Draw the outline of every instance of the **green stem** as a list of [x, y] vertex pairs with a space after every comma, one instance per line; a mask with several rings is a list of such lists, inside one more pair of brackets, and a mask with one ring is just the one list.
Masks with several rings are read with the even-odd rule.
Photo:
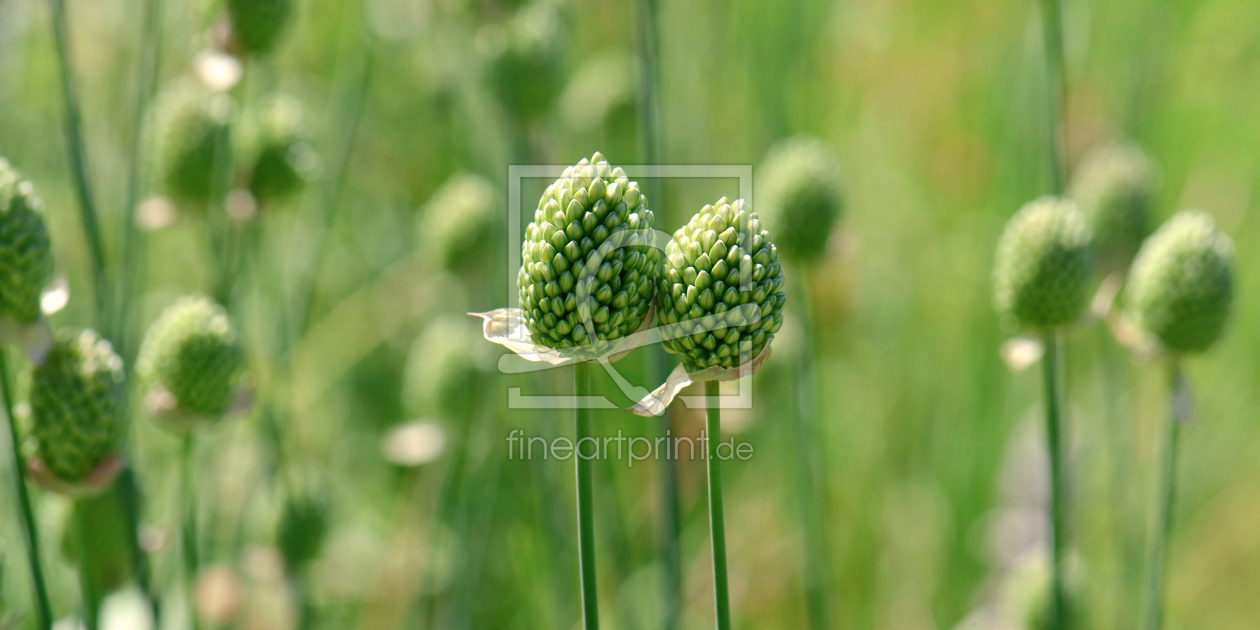
[[8, 365], [8, 353], [0, 346], [0, 389], [3, 393], [5, 414], [8, 426], [13, 459], [15, 467], [14, 476], [20, 521], [33, 584], [33, 594], [38, 626], [41, 630], [50, 630], [53, 621], [41, 562], [39, 537], [24, 476], [25, 462], [13, 412], [13, 394]]
[[719, 402], [720, 390], [718, 381], [706, 381], [705, 386], [707, 409], [707, 449], [708, 493], [713, 562], [716, 622], [716, 630], [731, 630], [731, 621], [724, 521], [724, 506], [721, 461], [718, 454], [718, 447], [721, 442], [721, 427]]
[[1062, 436], [1060, 398], [1061, 392], [1060, 369], [1059, 365], [1062, 343], [1058, 333], [1049, 333], [1043, 339], [1044, 347], [1043, 368], [1046, 432], [1049, 466], [1049, 470], [1052, 564], [1050, 608], [1049, 615], [1051, 630], [1064, 630], [1070, 626], [1063, 588], [1063, 567], [1066, 548], [1066, 521], [1065, 482], [1061, 441]]
[[1067, 175], [1066, 155], [1067, 121], [1066, 105], [1067, 101], [1066, 72], [1063, 38], [1062, 16], [1060, 0], [1040, 0], [1048, 84], [1047, 97], [1047, 111], [1048, 133], [1047, 143], [1052, 193], [1063, 194]]
[[193, 470], [195, 447], [195, 434], [190, 430], [183, 440], [180, 457], [180, 471], [182, 512], [181, 541], [183, 557], [183, 565], [189, 606], [190, 620], [193, 628], [197, 628], [197, 615], [193, 601], [193, 592], [199, 564], [196, 501]]
[[1144, 630], [1159, 630], [1162, 624], [1168, 542], [1170, 536], [1176, 492], [1176, 476], [1177, 456], [1180, 428], [1183, 421], [1176, 403], [1177, 392], [1182, 385], [1182, 375], [1178, 365], [1174, 365], [1171, 370], [1172, 409], [1169, 420], [1165, 424], [1165, 434], [1157, 495], [1156, 514], [1151, 530], [1146, 583], [1139, 629]]
[[797, 501], [804, 537], [805, 592], [809, 627], [815, 630], [823, 630], [832, 627], [827, 606], [828, 577], [825, 563], [828, 556], [821, 528], [822, 520], [817, 479], [818, 446], [821, 442], [816, 434], [814, 357], [812, 352], [814, 331], [808, 289], [807, 271], [803, 269], [798, 275], [801, 279], [795, 293], [797, 308], [800, 315], [804, 337], [800, 352], [796, 385], [797, 403], [794, 416], [789, 423], [793, 431], [796, 444]]
[[591, 389], [590, 364], [578, 361], [574, 366], [574, 387], [577, 404], [575, 408], [575, 458], [578, 522], [580, 574], [584, 630], [598, 630], [599, 626], [596, 580], [593, 493], [592, 468], [591, 461], [580, 454], [583, 441], [591, 436], [590, 410], [582, 406]]
[[87, 630], [97, 630], [99, 610], [102, 601], [101, 594], [97, 580], [97, 572], [94, 562], [93, 549], [90, 541], [89, 528], [93, 525], [88, 522], [86, 510], [81, 508], [81, 503], [76, 503], [74, 514], [74, 523], [79, 550], [79, 565], [82, 612], [84, 624]]
[[60, 72], [65, 113], [65, 131], [70, 162], [80, 209], [80, 217], [86, 236], [94, 277], [97, 314], [103, 318], [108, 316], [107, 303], [108, 287], [105, 275], [105, 256], [90, 182], [86, 151], [83, 139], [79, 101], [74, 83], [74, 73], [71, 58], [65, 0], [50, 0], [54, 38]]

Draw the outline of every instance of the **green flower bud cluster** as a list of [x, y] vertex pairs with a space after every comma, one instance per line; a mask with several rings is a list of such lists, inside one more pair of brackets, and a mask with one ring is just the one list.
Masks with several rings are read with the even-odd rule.
[[1156, 181], [1153, 162], [1140, 148], [1129, 145], [1108, 145], [1092, 154], [1078, 169], [1068, 193], [1085, 215], [1093, 233], [1095, 250], [1100, 271], [1107, 273], [1127, 270], [1149, 230], [1148, 212]]
[[243, 127], [246, 162], [249, 166], [249, 191], [262, 206], [271, 205], [299, 193], [313, 174], [318, 158], [310, 143], [309, 115], [302, 103], [293, 97], [282, 95], [267, 99]]
[[1221, 336], [1230, 313], [1233, 297], [1234, 247], [1230, 237], [1218, 231], [1210, 215], [1186, 210], [1176, 215], [1144, 242], [1134, 262], [1127, 285], [1127, 308], [1130, 316], [1139, 329], [1155, 337], [1167, 351], [1176, 354], [1194, 353], [1206, 350]]
[[599, 152], [589, 160], [584, 158], [575, 166], [566, 168], [561, 177], [547, 188], [528, 227], [522, 249], [523, 265], [518, 275], [519, 299], [533, 343], [559, 350], [582, 348], [581, 355], [595, 357], [611, 349], [618, 339], [637, 330], [650, 311], [659, 257], [650, 228], [655, 218], [636, 182], [630, 182], [621, 168], [612, 168]]
[[1071, 200], [1044, 196], [1027, 204], [1008, 222], [998, 244], [994, 270], [995, 306], [1000, 315], [1013, 318], [1021, 328], [1044, 331], [1068, 325], [1079, 319], [1089, 299], [1093, 262], [1090, 230], [1085, 218]]
[[137, 366], [140, 376], [147, 381], [160, 385], [172, 394], [180, 410], [197, 416], [218, 417], [229, 409], [237, 390], [244, 365], [244, 357], [236, 331], [224, 309], [203, 296], [183, 297], [164, 310], [147, 332], [141, 348]]
[[467, 421], [478, 400], [484, 377], [484, 364], [478, 340], [481, 336], [479, 327], [467, 316], [441, 316], [430, 323], [416, 340], [409, 353], [404, 373], [404, 406], [412, 416], [433, 415], [449, 421]]
[[562, 21], [554, 4], [547, 0], [538, 0], [516, 12], [505, 27], [491, 26], [483, 35], [483, 42], [490, 47], [490, 65], [489, 72], [493, 89], [505, 106], [527, 118], [535, 118], [550, 110], [562, 88], [563, 78], [561, 68], [565, 38]]
[[664, 341], [666, 351], [681, 355], [684, 366], [690, 373], [716, 366], [731, 368], [745, 364], [757, 356], [781, 329], [785, 302], [784, 277], [776, 247], [756, 214], [744, 200], [730, 202], [723, 198], [713, 205], [706, 205], [683, 227], [676, 231], [666, 249], [666, 265], [657, 294], [657, 321], [662, 325], [680, 324], [686, 334]]
[[0, 277], [0, 317], [22, 324], [32, 324], [41, 318], [40, 300], [42, 291], [52, 280], [54, 265], [49, 237], [42, 215], [42, 201], [36, 194], [30, 181], [25, 179], [4, 159], [0, 157], [0, 269], [4, 270]]
[[121, 412], [124, 389], [123, 363], [110, 344], [91, 330], [62, 329], [57, 335], [42, 364], [34, 368], [31, 385], [30, 402], [32, 418], [32, 434], [38, 441], [38, 456], [50, 472], [62, 481], [76, 483], [83, 481], [106, 460], [120, 452], [123, 435]]
[[843, 210], [838, 159], [830, 148], [820, 140], [808, 137], [796, 137], [780, 141], [769, 150], [760, 175], [758, 205], [762, 210], [767, 222], [790, 261], [806, 264], [822, 259], [830, 235]]
[[420, 212], [418, 242], [426, 244], [433, 252], [439, 263], [448, 270], [455, 270], [484, 259], [484, 253], [498, 225], [493, 186], [482, 176], [458, 172], [439, 188]]
[[274, 48], [292, 13], [292, 0], [227, 0], [227, 9], [232, 25], [233, 34], [236, 42], [244, 52], [254, 55], [264, 55]]
[[154, 112], [153, 126], [156, 162], [155, 173], [165, 194], [178, 201], [202, 206], [209, 201], [213, 192], [216, 161], [221, 142], [226, 142], [234, 106], [227, 94], [215, 94], [197, 85], [181, 84], [162, 96]]
[[325, 502], [313, 497], [298, 497], [286, 501], [277, 526], [277, 545], [287, 567], [292, 570], [303, 567], [318, 556], [329, 528], [328, 507]]

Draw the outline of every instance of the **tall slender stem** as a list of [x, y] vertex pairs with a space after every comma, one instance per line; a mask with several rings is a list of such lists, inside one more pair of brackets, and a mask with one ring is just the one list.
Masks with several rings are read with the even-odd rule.
[[181, 540], [183, 556], [183, 565], [189, 602], [190, 622], [193, 628], [197, 627], [197, 615], [192, 598], [199, 563], [195, 483], [193, 473], [195, 449], [195, 433], [190, 430], [183, 440], [180, 457], [181, 492], [182, 510]]
[[716, 622], [716, 630], [731, 630], [731, 619], [724, 520], [724, 506], [722, 472], [718, 449], [721, 442], [721, 432], [720, 409], [717, 405], [720, 394], [719, 382], [715, 381], [706, 381], [705, 388], [707, 407], [707, 446], [708, 494], [713, 563]]
[[598, 595], [596, 584], [592, 465], [590, 459], [583, 457], [581, 449], [584, 441], [592, 435], [589, 409], [582, 406], [591, 389], [590, 367], [587, 362], [574, 363], [574, 387], [577, 404], [575, 408], [575, 458], [578, 522], [580, 574], [584, 630], [599, 630]]
[[88, 532], [92, 525], [88, 523], [88, 518], [81, 502], [76, 504], [74, 512], [74, 522], [75, 532], [79, 549], [79, 565], [82, 612], [84, 624], [87, 630], [97, 630], [99, 610], [101, 602], [101, 595], [97, 579], [97, 573], [94, 561], [93, 551]]
[[0, 346], [0, 388], [3, 394], [6, 419], [8, 425], [12, 457], [15, 467], [14, 476], [20, 521], [32, 579], [34, 603], [38, 628], [45, 630], [50, 629], [53, 621], [41, 562], [39, 537], [24, 476], [25, 462], [13, 412], [14, 401], [8, 365], [8, 352]]
[[65, 113], [65, 130], [69, 157], [79, 204], [81, 220], [85, 233], [94, 276], [97, 314], [102, 317], [108, 317], [107, 297], [109, 293], [105, 272], [105, 257], [90, 180], [87, 157], [83, 139], [80, 109], [71, 58], [65, 0], [50, 0], [53, 30], [60, 73]]
[[1165, 424], [1165, 434], [1159, 474], [1156, 501], [1156, 513], [1151, 527], [1146, 583], [1139, 629], [1144, 630], [1158, 630], [1162, 627], [1167, 551], [1176, 494], [1176, 476], [1177, 456], [1180, 428], [1183, 420], [1177, 399], [1179, 389], [1184, 386], [1179, 366], [1175, 364], [1171, 370], [1170, 386], [1171, 392], [1171, 416]]
[[1047, 111], [1048, 133], [1047, 143], [1052, 193], [1061, 195], [1064, 190], [1067, 176], [1066, 143], [1068, 125], [1066, 119], [1067, 91], [1062, 19], [1060, 0], [1040, 0], [1048, 84], [1047, 97]]
[[1066, 548], [1066, 517], [1065, 484], [1061, 443], [1062, 438], [1060, 397], [1061, 393], [1060, 369], [1059, 365], [1062, 348], [1062, 343], [1058, 333], [1049, 333], [1043, 339], [1045, 348], [1042, 362], [1044, 383], [1045, 414], [1049, 469], [1052, 563], [1051, 590], [1049, 618], [1051, 630], [1063, 630], [1070, 627], [1063, 586], [1063, 567]]

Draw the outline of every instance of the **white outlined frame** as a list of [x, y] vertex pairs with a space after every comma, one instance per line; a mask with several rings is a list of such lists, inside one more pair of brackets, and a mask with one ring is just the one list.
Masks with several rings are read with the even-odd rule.
[[[521, 265], [522, 249], [521, 193], [523, 179], [530, 178], [558, 179], [569, 165], [508, 165], [508, 195], [507, 264], [508, 288], [506, 305], [515, 305], [519, 298], [518, 271]], [[738, 198], [751, 200], [753, 192], [752, 165], [631, 165], [621, 166], [629, 180], [687, 178], [738, 180]], [[520, 387], [510, 387], [507, 406], [511, 409], [570, 409], [574, 408], [615, 409], [617, 405], [603, 396], [589, 396], [523, 395]], [[737, 392], [732, 395], [722, 395], [711, 401], [705, 396], [679, 396], [688, 408], [720, 407], [730, 409], [750, 409], [752, 405], [751, 374], [736, 380]], [[500, 372], [513, 373], [550, 368], [541, 364], [519, 365], [525, 361], [513, 354], [506, 354], [499, 360]], [[650, 390], [632, 385], [607, 362], [600, 362], [631, 400], [640, 400]], [[660, 343], [660, 335], [651, 335], [647, 344]]]

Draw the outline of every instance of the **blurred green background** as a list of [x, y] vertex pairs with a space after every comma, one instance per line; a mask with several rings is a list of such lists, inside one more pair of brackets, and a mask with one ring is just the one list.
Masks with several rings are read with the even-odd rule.
[[[258, 253], [238, 286], [235, 313], [246, 337], [260, 400], [251, 416], [204, 432], [196, 453], [205, 591], [202, 613], [214, 627], [285, 628], [298, 618], [294, 583], [319, 628], [573, 628], [579, 621], [571, 463], [506, 460], [508, 430], [547, 437], [570, 434], [564, 411], [507, 409], [507, 391], [567, 393], [568, 371], [504, 376], [492, 367], [503, 350], [474, 338], [464, 348], [483, 362], [471, 406], [453, 413], [426, 405], [408, 355], [437, 356], [439, 349], [413, 344], [433, 322], [508, 305], [504, 213], [508, 164], [571, 164], [599, 149], [614, 164], [641, 164], [634, 2], [570, 2], [519, 6], [507, 0], [301, 0], [274, 56], [250, 64], [236, 97], [246, 105], [277, 89], [298, 96], [314, 114], [320, 172], [302, 196], [262, 212]], [[998, 354], [1005, 337], [991, 306], [991, 256], [1003, 224], [1024, 202], [1046, 191], [1043, 58], [1035, 2], [658, 0], [660, 163], [758, 165], [774, 141], [803, 132], [823, 139], [841, 159], [846, 210], [826, 258], [807, 275], [789, 267], [789, 309], [808, 291], [813, 337], [791, 318], [757, 384], [754, 410], [727, 414], [728, 428], [757, 449], [752, 460], [727, 464], [727, 523], [735, 623], [742, 628], [805, 628], [802, 535], [794, 476], [797, 443], [782, 420], [795, 407], [795, 356], [814, 356], [818, 492], [832, 626], [842, 629], [1020, 628], [1012, 587], [1038, 548], [1041, 491], [1037, 370], [1012, 374]], [[1250, 629], [1260, 625], [1260, 433], [1254, 408], [1260, 368], [1260, 297], [1255, 188], [1260, 171], [1260, 5], [1244, 0], [1066, 0], [1064, 8], [1068, 80], [1068, 160], [1076, 165], [1094, 145], [1121, 138], [1139, 142], [1160, 166], [1155, 219], [1189, 207], [1207, 210], [1238, 244], [1237, 307], [1227, 338], [1186, 370], [1196, 391], [1197, 420], [1185, 434], [1168, 587], [1168, 628]], [[1128, 359], [1096, 324], [1073, 331], [1068, 341], [1073, 570], [1081, 628], [1130, 628], [1134, 622], [1157, 424], [1167, 413], [1163, 374], [1157, 366]], [[93, 326], [91, 273], [69, 173], [48, 5], [36, 0], [0, 0], [0, 153], [24, 171], [44, 197], [59, 270], [68, 275], [72, 299], [55, 324]], [[122, 226], [142, 8], [137, 0], [77, 0], [69, 4], [72, 47], [92, 174], [111, 256]], [[596, 500], [601, 604], [608, 629], [661, 628], [665, 574], [658, 560], [661, 468], [614, 461], [596, 467]], [[130, 455], [144, 493], [144, 536], [165, 609], [179, 608], [177, 441], [136, 411]], [[438, 188], [461, 171], [485, 176], [493, 187], [494, 229], [478, 264], [443, 272], [422, 226]], [[181, 294], [214, 289], [205, 219], [183, 212], [172, 224], [147, 232], [142, 324]], [[712, 625], [711, 585], [703, 461], [679, 463], [682, 628]], [[160, 84], [186, 79], [220, 12], [217, 2], [165, 2]], [[301, 580], [287, 579], [275, 532], [294, 485], [314, 489], [326, 527], [298, 528], [322, 544]], [[732, 180], [662, 181], [650, 199], [660, 229], [671, 232], [708, 201], [739, 193]], [[28, 583], [16, 519], [0, 510], [0, 627], [29, 611]], [[56, 550], [69, 502], [36, 493], [57, 615], [73, 614], [75, 575]], [[390, 461], [391, 430], [422, 417], [439, 424], [447, 435], [441, 455], [415, 467]], [[310, 325], [288, 355], [278, 351], [277, 302], [313, 271]], [[595, 413], [596, 434], [653, 435], [653, 422], [613, 410]], [[520, 39], [541, 67], [503, 67], [495, 51]], [[676, 433], [697, 434], [704, 417], [676, 403], [670, 415]], [[641, 351], [617, 366], [634, 383], [654, 387]], [[631, 402], [597, 369], [596, 388], [624, 407]], [[452, 499], [441, 491], [458, 452], [463, 472]], [[12, 467], [5, 463], [0, 505], [11, 505]], [[317, 239], [323, 209], [336, 210], [325, 243]], [[338, 151], [352, 137], [338, 196]]]

